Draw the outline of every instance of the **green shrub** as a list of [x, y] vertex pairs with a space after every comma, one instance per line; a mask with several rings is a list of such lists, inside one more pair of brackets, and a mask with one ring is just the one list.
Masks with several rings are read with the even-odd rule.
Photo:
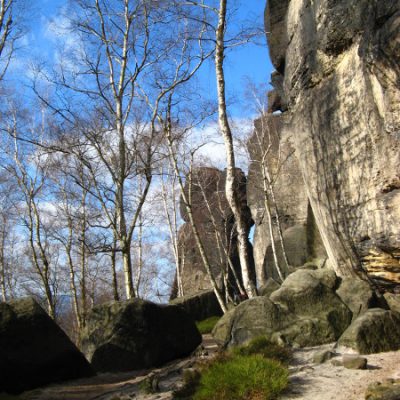
[[279, 361], [284, 364], [286, 364], [291, 360], [292, 356], [292, 350], [288, 347], [281, 346], [268, 340], [265, 336], [261, 336], [253, 339], [245, 345], [236, 347], [232, 349], [232, 353], [238, 355], [246, 356], [247, 355], [259, 354], [266, 358], [267, 358]]
[[196, 325], [200, 333], [203, 334], [211, 333], [212, 330], [220, 318], [221, 317], [215, 316], [214, 316], [204, 320], [196, 322]]
[[288, 380], [288, 370], [277, 361], [264, 358], [261, 354], [249, 355], [251, 356], [233, 355], [224, 360], [212, 363], [207, 369], [202, 372], [199, 385], [193, 397], [193, 400], [266, 400], [275, 399], [278, 394], [287, 386]]

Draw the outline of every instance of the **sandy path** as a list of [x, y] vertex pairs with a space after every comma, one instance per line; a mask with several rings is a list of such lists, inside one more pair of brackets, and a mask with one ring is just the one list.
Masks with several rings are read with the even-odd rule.
[[[312, 359], [314, 354], [318, 351], [333, 348], [333, 344], [318, 347], [295, 350], [293, 363], [290, 367], [290, 385], [287, 391], [281, 396], [281, 400], [364, 400], [364, 394], [369, 384], [391, 378], [400, 379], [400, 351], [376, 354], [365, 356], [368, 360], [368, 368], [364, 370], [350, 370], [343, 367], [333, 366], [330, 360], [324, 364], [313, 364]], [[56, 385], [26, 393], [21, 396], [21, 400], [146, 400], [172, 400], [172, 392], [182, 381], [182, 370], [190, 367], [198, 360], [198, 356], [172, 362], [160, 369], [114, 374], [103, 374], [93, 378], [80, 380], [60, 385]], [[159, 380], [159, 392], [154, 394], [144, 394], [140, 387], [140, 383], [150, 375], [156, 374]], [[212, 357], [217, 350], [217, 345], [210, 335], [205, 335], [203, 339], [204, 353], [207, 353], [206, 357]], [[336, 359], [342, 359], [340, 354]]]
[[[368, 366], [366, 370], [352, 370], [341, 367], [333, 366], [330, 360], [323, 364], [312, 364], [312, 357], [315, 352], [324, 349], [331, 349], [334, 345], [308, 349], [296, 350], [295, 355], [294, 365], [290, 367], [291, 372], [290, 385], [289, 390], [281, 398], [291, 400], [364, 400], [366, 390], [369, 384], [391, 378], [400, 378], [400, 351], [374, 354], [365, 356], [368, 360]], [[342, 356], [334, 357], [340, 360]]]
[[[172, 392], [182, 381], [182, 370], [186, 368], [191, 368], [202, 354], [180, 360], [176, 360], [158, 369], [146, 370], [114, 374], [100, 374], [92, 378], [78, 380], [56, 385], [51, 385], [47, 387], [27, 392], [20, 396], [20, 400], [110, 400], [114, 399], [123, 400], [168, 400], [172, 399]], [[154, 394], [145, 394], [139, 385], [150, 376], [156, 376], [159, 388], [159, 392]], [[213, 338], [209, 335], [203, 335], [203, 351], [204, 357], [212, 357], [218, 348]]]

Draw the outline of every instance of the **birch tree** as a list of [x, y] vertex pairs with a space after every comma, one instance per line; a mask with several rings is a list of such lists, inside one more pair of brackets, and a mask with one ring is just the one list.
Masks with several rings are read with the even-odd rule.
[[235, 188], [235, 156], [232, 131], [228, 119], [226, 97], [226, 86], [224, 69], [225, 47], [226, 46], [225, 39], [227, 9], [228, 0], [220, 0], [218, 14], [218, 23], [216, 31], [215, 54], [215, 59], [216, 77], [218, 97], [218, 119], [221, 133], [224, 140], [225, 146], [227, 165], [226, 192], [226, 196], [235, 218], [238, 237], [238, 246], [242, 272], [243, 284], [249, 298], [256, 296], [257, 294], [256, 286], [251, 277], [251, 268], [249, 254], [250, 250], [248, 244], [248, 235], [243, 215], [241, 211], [240, 203]]

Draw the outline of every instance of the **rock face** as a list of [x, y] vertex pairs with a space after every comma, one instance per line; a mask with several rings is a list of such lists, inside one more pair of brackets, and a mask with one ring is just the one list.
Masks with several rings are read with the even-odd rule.
[[292, 274], [285, 280], [280, 288], [271, 294], [269, 298], [261, 296], [245, 301], [224, 315], [214, 328], [213, 334], [216, 340], [225, 346], [238, 345], [260, 335], [266, 336], [271, 340], [291, 345], [303, 346], [313, 346], [332, 342], [338, 339], [351, 322], [352, 314], [335, 293], [337, 277], [331, 270], [326, 269], [314, 271], [299, 270]]
[[[203, 167], [193, 171], [191, 190], [192, 208], [193, 216], [215, 277], [222, 284], [221, 271], [229, 271], [228, 257], [240, 279], [240, 263], [237, 248], [237, 240], [234, 231], [234, 218], [225, 196], [225, 185], [226, 173], [217, 169]], [[202, 262], [183, 201], [181, 201], [181, 215], [185, 222], [179, 233], [179, 243], [180, 271], [183, 293], [186, 297], [212, 288], [210, 281]], [[238, 169], [236, 175], [237, 189], [240, 195], [244, 217], [249, 231], [253, 223], [246, 199], [246, 178], [242, 171]], [[189, 193], [190, 186], [187, 182], [185, 189], [186, 193]], [[178, 293], [173, 293], [172, 298], [176, 297]]]
[[[326, 264], [327, 256], [310, 205], [299, 162], [295, 155], [292, 133], [283, 129], [287, 121], [285, 114], [277, 115], [269, 114], [256, 121], [253, 135], [247, 144], [251, 160], [248, 181], [248, 201], [255, 224], [254, 243], [254, 257], [258, 282], [263, 283], [268, 278], [279, 279], [273, 256], [273, 244], [271, 238], [271, 228], [279, 264], [284, 276], [290, 272], [284, 261], [277, 221], [279, 219], [282, 234], [289, 265], [297, 268], [310, 260], [320, 266]], [[270, 186], [266, 183], [266, 179], [272, 182]]]
[[191, 296], [180, 297], [171, 301], [170, 304], [182, 307], [195, 321], [201, 321], [210, 317], [215, 316], [222, 316], [222, 311], [217, 299], [213, 290], [205, 290], [207, 291], [200, 292]]
[[[284, 110], [281, 137], [290, 137], [304, 182], [303, 192], [310, 205], [331, 265], [339, 276], [366, 276], [380, 286], [392, 288], [400, 283], [400, 175], [399, 171], [400, 157], [400, 2], [391, 0], [295, 0], [287, 1], [269, 0], [266, 12], [266, 24], [271, 57], [276, 69], [273, 78], [275, 88], [274, 106], [270, 106], [270, 111]], [[304, 219], [306, 205], [299, 215]], [[302, 204], [308, 204], [305, 198]]]
[[93, 375], [92, 370], [88, 362], [66, 335], [37, 303], [31, 298], [27, 298], [0, 304], [0, 392], [17, 393], [51, 383]]
[[83, 335], [82, 346], [94, 369], [98, 371], [125, 371], [158, 366], [168, 361], [188, 355], [201, 343], [201, 336], [196, 327], [194, 322], [182, 308], [177, 306], [160, 305], [137, 299], [124, 302], [111, 302], [95, 307], [88, 316], [87, 327]]

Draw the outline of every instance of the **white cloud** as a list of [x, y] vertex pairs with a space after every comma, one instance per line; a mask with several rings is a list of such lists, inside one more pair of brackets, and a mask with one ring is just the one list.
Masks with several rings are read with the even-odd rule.
[[[199, 147], [195, 155], [195, 160], [197, 163], [210, 165], [223, 170], [226, 166], [226, 155], [224, 142], [219, 130], [218, 124], [214, 122], [202, 128], [197, 128], [193, 130], [190, 136], [191, 146], [192, 148]], [[234, 118], [230, 121], [232, 132], [234, 139], [236, 166], [241, 168], [247, 174], [248, 162], [247, 152], [245, 146], [246, 139], [253, 130], [253, 119]]]

